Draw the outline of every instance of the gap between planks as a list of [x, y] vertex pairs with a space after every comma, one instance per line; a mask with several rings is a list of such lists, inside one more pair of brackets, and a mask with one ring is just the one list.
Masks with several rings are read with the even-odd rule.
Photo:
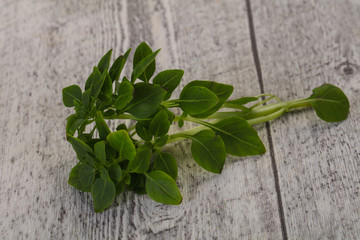
[[[273, 172], [275, 184], [275, 188], [277, 197], [278, 208], [280, 220], [282, 236], [284, 240], [287, 240], [288, 238], [285, 220], [285, 216], [282, 202], [280, 185], [279, 183], [279, 179], [274, 150], [271, 132], [270, 129], [270, 123], [266, 121], [266, 128], [267, 138], [269, 145], [270, 154]], [[250, 0], [246, 0], [246, 10], [248, 18], [249, 30], [251, 45], [254, 62], [258, 78], [259, 85], [261, 94], [264, 94], [264, 86], [262, 76], [261, 66], [258, 52], [257, 47], [256, 38], [253, 20], [251, 7]]]

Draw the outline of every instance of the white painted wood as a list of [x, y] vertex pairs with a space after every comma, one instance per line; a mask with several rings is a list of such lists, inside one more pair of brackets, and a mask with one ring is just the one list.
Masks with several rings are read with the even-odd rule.
[[252, 2], [252, 7], [258, 47], [264, 82], [265, 91], [273, 93], [284, 99], [302, 98], [310, 95], [313, 88], [324, 83], [334, 84], [342, 88], [349, 97], [351, 108], [350, 118], [341, 123], [329, 124], [318, 119], [313, 111], [307, 110], [296, 114], [292, 114], [271, 123], [271, 130], [279, 176], [287, 230], [289, 239], [360, 239], [360, 198], [359, 194], [360, 172], [360, 154], [359, 145], [360, 127], [359, 123], [360, 111], [359, 91], [360, 87], [359, 77], [360, 49], [360, 5], [359, 1], [265, 1], [257, 0]]
[[[154, 48], [162, 48], [158, 62], [159, 70], [170, 68], [182, 68], [186, 71], [182, 86], [193, 79], [208, 79], [236, 85], [234, 97], [260, 93], [252, 57], [245, 3], [233, 0], [223, 1], [139, 1], [114, 0], [108, 1], [15, 1], [3, 0], [0, 4], [0, 99], [2, 139], [0, 162], [0, 235], [5, 239], [217, 239], [265, 238], [276, 239], [282, 238], [270, 155], [240, 159], [229, 156], [222, 175], [207, 174], [191, 160], [188, 142], [174, 144], [166, 149], [178, 157], [180, 168], [178, 182], [185, 201], [179, 206], [168, 206], [155, 203], [147, 197], [128, 193], [117, 199], [118, 203], [100, 215], [93, 213], [91, 198], [67, 185], [68, 172], [76, 162], [74, 152], [64, 138], [65, 118], [70, 112], [63, 107], [61, 101], [61, 88], [74, 83], [83, 85], [92, 67], [110, 47], [117, 55], [145, 40]], [[328, 124], [316, 119], [312, 112], [306, 111], [286, 117], [271, 124], [276, 160], [278, 165], [288, 238], [356, 238], [359, 234], [359, 127], [358, 94], [359, 90], [358, 71], [359, 7], [356, 1], [330, 4], [326, 2], [306, 3], [255, 1], [253, 5], [255, 28], [266, 91], [277, 94], [285, 99], [307, 96], [312, 88], [325, 81], [338, 84], [349, 95], [352, 106], [350, 119], [340, 124]], [[346, 75], [343, 70], [347, 59], [354, 73]], [[259, 126], [260, 134], [266, 145], [266, 134], [263, 126]]]

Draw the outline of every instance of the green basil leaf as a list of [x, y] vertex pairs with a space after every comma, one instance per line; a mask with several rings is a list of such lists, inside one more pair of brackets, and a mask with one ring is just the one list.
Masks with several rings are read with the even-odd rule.
[[175, 158], [171, 154], [163, 152], [159, 152], [154, 160], [153, 170], [159, 170], [164, 172], [174, 179], [175, 180], [177, 179], [178, 171], [177, 163]]
[[232, 117], [220, 121], [214, 125], [210, 124], [205, 124], [209, 127], [213, 129], [216, 133], [220, 135], [225, 145], [226, 151], [229, 154], [237, 156], [242, 156], [257, 155], [267, 152], [263, 144], [256, 131], [252, 127], [245, 119], [238, 117]]
[[205, 113], [217, 105], [219, 101], [218, 97], [211, 91], [205, 87], [199, 86], [191, 86], [193, 87], [184, 88], [182, 92], [181, 91], [180, 99], [179, 103], [182, 110], [186, 113], [192, 116], [198, 115], [204, 113]]
[[78, 132], [78, 138], [86, 143], [92, 138], [94, 131], [93, 129], [90, 133], [84, 133], [85, 129], [86, 131], [86, 126], [90, 124], [91, 122], [92, 124], [92, 120], [87, 120], [84, 122], [79, 126], [77, 130]]
[[211, 172], [220, 174], [223, 168], [226, 158], [226, 151], [224, 143], [221, 137], [211, 130], [203, 130], [194, 135], [188, 138], [192, 139], [191, 152], [195, 162], [206, 170]]
[[167, 204], [175, 205], [179, 205], [182, 201], [182, 196], [176, 184], [175, 180], [165, 173], [161, 171], [152, 171], [146, 175], [146, 181], [145, 185], [146, 191], [150, 198], [157, 202]]
[[95, 77], [94, 68], [93, 71], [89, 76], [85, 84], [85, 91], [92, 88], [94, 81]]
[[84, 161], [82, 162], [87, 163], [92, 165], [96, 164], [95, 161], [94, 157], [88, 153], [86, 153], [84, 159]]
[[138, 83], [134, 85], [134, 94], [133, 98], [129, 104], [126, 111], [138, 118], [144, 118], [148, 117], [156, 112], [159, 108], [162, 100], [165, 94], [165, 90], [162, 89], [159, 85], [155, 85], [144, 83]]
[[[67, 117], [66, 132], [67, 133], [68, 133], [71, 126], [78, 118], [77, 114], [71, 114], [71, 115]], [[72, 135], [74, 134], [69, 134]]]
[[141, 138], [146, 141], [148, 141], [152, 140], [152, 134], [149, 129], [148, 129], [144, 126], [143, 125], [141, 122], [138, 122], [135, 127], [137, 135]]
[[125, 76], [120, 84], [118, 91], [118, 96], [116, 100], [114, 105], [117, 110], [121, 110], [122, 109], [129, 104], [129, 103], [133, 98], [134, 87], [132, 85], [129, 80], [128, 81], [126, 77]]
[[112, 181], [112, 180], [109, 173], [106, 168], [102, 167], [104, 166], [99, 166], [100, 178], [101, 178], [108, 181]]
[[127, 184], [123, 181], [119, 182], [117, 182], [115, 183], [116, 191], [116, 196], [117, 196], [122, 193], [124, 192], [126, 185]]
[[98, 111], [96, 114], [95, 119], [96, 127], [99, 133], [100, 138], [104, 140], [107, 138], [108, 134], [112, 133], [111, 132], [102, 115], [101, 111]]
[[[133, 82], [138, 78], [146, 82], [148, 82], [155, 70], [156, 66], [155, 60], [154, 60], [157, 54], [157, 53], [153, 56], [152, 57], [153, 52], [151, 48], [144, 42], [140, 43], [136, 50], [134, 54], [133, 63], [133, 67], [134, 71], [133, 74], [135, 78], [132, 77], [132, 82]], [[152, 56], [146, 61], [142, 61], [145, 59], [150, 56]], [[135, 72], [135, 69], [137, 69], [137, 72]]]
[[116, 116], [116, 112], [117, 111], [113, 110], [109, 109], [111, 110], [107, 110], [103, 113], [103, 117], [108, 119], [112, 119]]
[[70, 173], [68, 183], [79, 190], [86, 192], [90, 192], [91, 191], [91, 187], [95, 179], [95, 177], [96, 169], [90, 165], [88, 164], [79, 163], [74, 167], [72, 169]]
[[92, 138], [92, 134], [90, 133], [83, 133], [81, 134], [80, 135], [79, 133], [78, 138], [86, 143], [88, 141]]
[[[92, 149], [94, 149], [94, 145], [98, 142], [102, 141], [101, 139], [95, 138], [91, 138], [85, 141], [84, 139], [84, 141], [86, 144], [87, 145]], [[108, 149], [105, 150], [108, 151]]]
[[131, 48], [127, 50], [127, 52], [123, 55], [119, 56], [114, 62], [111, 67], [109, 71], [110, 79], [111, 77], [112, 82], [120, 80], [119, 79], [119, 78], [124, 66], [129, 54], [130, 54], [131, 50]]
[[143, 173], [147, 171], [149, 167], [150, 163], [151, 155], [152, 154], [150, 149], [148, 148], [138, 148], [135, 158], [129, 162], [128, 169], [130, 172], [135, 173]]
[[63, 88], [62, 92], [63, 100], [63, 104], [67, 107], [73, 107], [74, 105], [74, 100], [81, 101], [82, 92], [80, 87], [76, 85], [72, 85], [65, 88]]
[[[133, 71], [131, 77], [131, 82], [136, 82], [134, 81], [138, 78], [148, 83], [152, 75], [155, 70], [155, 58], [158, 53], [159, 53], [160, 49], [152, 53], [144, 58], [139, 62], [137, 64], [133, 69]], [[149, 69], [151, 70], [146, 70]]]
[[118, 157], [117, 155], [117, 151], [113, 148], [110, 146], [111, 145], [107, 143], [105, 146], [106, 154], [108, 159], [114, 159]]
[[97, 110], [102, 111], [103, 111], [108, 108], [111, 107], [112, 101], [111, 103], [112, 98], [110, 96], [106, 96], [102, 94], [100, 94], [96, 102], [96, 106]]
[[184, 120], [183, 119], [179, 119], [178, 123], [178, 127], [181, 128], [182, 128], [184, 124]]
[[173, 112], [166, 108], [162, 108], [162, 110], [164, 110], [168, 115], [168, 120], [170, 121], [170, 125], [172, 123], [175, 118], [175, 114]]
[[93, 82], [91, 90], [91, 96], [95, 99], [97, 99], [98, 96], [101, 91], [103, 85], [105, 81], [105, 79], [107, 75], [107, 71], [105, 71], [102, 75], [96, 66], [95, 68], [94, 66], [94, 73], [93, 71], [94, 77]]
[[170, 126], [170, 123], [168, 119], [168, 115], [166, 112], [166, 111], [161, 109], [154, 117], [151, 121], [150, 124], [149, 129], [154, 136], [157, 137], [165, 135], [169, 130]]
[[106, 165], [106, 148], [105, 141], [99, 141], [101, 142], [97, 142], [94, 146], [94, 150], [96, 158], [97, 158], [102, 165]]
[[89, 89], [85, 91], [82, 95], [81, 99], [81, 103], [82, 103], [84, 107], [89, 108], [91, 103], [91, 89]]
[[77, 115], [78, 114], [71, 114], [67, 119], [66, 129], [66, 133], [72, 136], [74, 135], [76, 131], [79, 127], [81, 125], [88, 120], [84, 119], [79, 119]]
[[88, 121], [85, 119], [76, 119], [69, 127], [68, 131], [67, 133], [73, 136], [78, 128], [79, 128], [79, 126]]
[[130, 185], [131, 183], [131, 176], [128, 171], [123, 170], [122, 173], [124, 177], [123, 178], [124, 181], [126, 185]]
[[114, 132], [110, 133], [107, 137], [107, 139], [111, 147], [112, 147], [119, 152], [119, 156], [129, 160], [133, 160], [136, 156], [136, 152], [135, 147], [132, 141], [127, 132], [128, 131], [122, 130], [121, 130]]
[[348, 100], [346, 96], [342, 91], [342, 90], [335, 86], [330, 84], [325, 84], [321, 86], [313, 89], [313, 94], [308, 98], [315, 100], [310, 102], [315, 110], [318, 117], [325, 121], [330, 122], [337, 122], [342, 121], [346, 119], [348, 115], [350, 106]]
[[158, 84], [164, 88], [167, 92], [163, 100], [166, 100], [170, 98], [173, 91], [176, 89], [180, 82], [183, 76], [184, 72], [185, 71], [177, 69], [173, 69], [171, 70], [166, 70], [159, 73], [154, 77], [153, 82], [154, 84]]
[[126, 125], [122, 123], [123, 124], [119, 124], [116, 128], [117, 132], [119, 130], [127, 130], [127, 126]]
[[122, 180], [123, 176], [121, 167], [116, 163], [114, 163], [110, 166], [109, 171], [111, 178], [118, 182], [120, 182]]
[[[115, 93], [117, 93], [119, 91], [120, 85], [119, 81], [115, 81]], [[114, 97], [114, 96], [113, 95], [113, 97]]]
[[225, 84], [223, 84], [211, 81], [201, 81], [197, 80], [189, 83], [184, 87], [183, 92], [186, 92], [188, 88], [190, 88], [196, 86], [205, 87], [209, 90], [216, 95], [219, 100], [217, 104], [211, 108], [204, 112], [193, 115], [193, 117], [200, 118], [204, 118], [211, 115], [220, 109], [221, 107], [226, 101], [229, 98], [233, 91], [233, 86]]
[[77, 138], [70, 135], [67, 135], [67, 140], [70, 142], [76, 153], [78, 158], [80, 161], [84, 159], [87, 153], [91, 155], [92, 156], [94, 156], [94, 153], [92, 149], [84, 142]]
[[105, 95], [106, 96], [111, 96], [113, 91], [112, 81], [107, 71], [107, 69], [105, 69], [104, 72], [106, 72], [105, 80], [101, 90], [101, 93]]
[[91, 193], [93, 200], [95, 208], [96, 213], [100, 212], [104, 210], [111, 205], [115, 198], [116, 192], [116, 188], [113, 182], [108, 180], [105, 180], [101, 178], [97, 178], [91, 188]]
[[79, 118], [87, 118], [87, 114], [88, 112], [85, 106], [83, 106], [81, 102], [76, 100], [74, 100], [73, 103], [75, 111]]
[[82, 185], [82, 191], [89, 192], [91, 191], [91, 187], [95, 179], [95, 177], [96, 169], [90, 165], [88, 164], [81, 164], [81, 166], [78, 173], [79, 173], [80, 181]]
[[101, 59], [98, 64], [98, 68], [101, 74], [102, 73], [106, 70], [104, 69], [109, 69], [109, 65], [112, 53], [112, 49], [110, 49]]
[[154, 142], [154, 146], [159, 147], [161, 147], [165, 145], [166, 144], [169, 137], [169, 135], [166, 135], [162, 136], [156, 139], [155, 144]]

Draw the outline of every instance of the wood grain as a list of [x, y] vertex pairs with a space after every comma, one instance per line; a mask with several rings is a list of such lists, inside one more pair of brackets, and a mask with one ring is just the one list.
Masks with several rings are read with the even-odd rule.
[[358, 96], [360, 88], [359, 76], [360, 28], [360, 5], [358, 1], [253, 1], [253, 11], [257, 41], [265, 91], [273, 93], [284, 99], [291, 99], [307, 97], [311, 94], [311, 89], [324, 83], [334, 84], [343, 89], [349, 98], [351, 106], [350, 118], [341, 123], [325, 123], [318, 119], [313, 111], [302, 111], [298, 114], [292, 114], [271, 123], [271, 131], [278, 170], [279, 180], [287, 230], [289, 239], [358, 239], [360, 235], [360, 199], [359, 195], [360, 171], [359, 137], [360, 129], [359, 121], [360, 113], [359, 107], [360, 101]]
[[[65, 118], [71, 112], [63, 107], [61, 101], [61, 88], [74, 83], [82, 85], [98, 59], [111, 47], [117, 55], [145, 40], [154, 48], [162, 47], [158, 62], [159, 69], [172, 68], [183, 68], [186, 72], [182, 86], [193, 79], [207, 79], [244, 86], [236, 89], [234, 96], [258, 94], [259, 90], [251, 54], [245, 3], [210, 1], [203, 2], [181, 1], [124, 1], [2, 1], [0, 13], [0, 48], [2, 57], [0, 61], [2, 76], [0, 87], [1, 125], [2, 130], [0, 193], [0, 232], [3, 239], [206, 239], [277, 238], [281, 235], [269, 155], [243, 159], [229, 158], [222, 175], [207, 174], [191, 160], [188, 142], [178, 143], [168, 147], [168, 151], [176, 154], [180, 166], [178, 183], [184, 196], [184, 202], [178, 207], [157, 204], [145, 196], [136, 196], [130, 192], [117, 199], [117, 204], [104, 213], [95, 214], [90, 196], [71, 188], [67, 183], [68, 173], [76, 161], [74, 152], [64, 138]], [[264, 131], [260, 129], [261, 136], [266, 139]]]
[[[250, 168], [261, 168], [269, 178], [259, 176], [257, 182], [247, 180], [242, 176], [233, 177], [231, 173], [225, 175], [231, 178], [219, 178], [211, 174], [206, 174], [192, 162], [189, 152], [189, 144], [184, 142], [168, 149], [179, 157], [180, 170], [179, 184], [184, 196], [184, 203], [175, 209], [170, 206], [163, 206], [150, 201], [143, 202], [145, 198], [136, 196], [132, 199], [132, 194], [125, 200], [131, 203], [134, 208], [122, 215], [122, 221], [130, 223], [122, 237], [134, 236], [140, 233], [137, 237], [143, 237], [153, 239], [195, 239], [200, 238], [209, 239], [225, 237], [234, 238], [241, 236], [263, 236], [264, 232], [269, 235], [280, 236], [279, 231], [276, 204], [269, 165], [256, 166], [250, 164]], [[158, 68], [169, 67], [169, 61], [174, 62], [176, 68], [185, 68], [184, 86], [192, 71], [198, 71], [194, 64], [205, 61], [211, 63], [207, 59], [209, 55], [208, 51], [215, 50], [219, 56], [225, 58], [230, 51], [221, 54], [222, 47], [210, 45], [209, 49], [199, 50], [195, 49], [202, 46], [201, 41], [209, 42], [213, 35], [221, 35], [224, 30], [223, 26], [218, 23], [219, 27], [215, 29], [215, 34], [208, 30], [202, 30], [202, 25], [210, 20], [201, 18], [215, 10], [217, 6], [215, 2], [209, 5], [209, 9], [201, 10], [205, 4], [199, 3], [183, 2], [179, 5], [172, 5], [167, 2], [158, 2], [154, 5], [135, 1], [128, 5], [128, 9], [141, 9], [140, 13], [130, 18], [129, 25], [132, 30], [129, 34], [135, 41], [141, 38], [147, 40], [155, 48], [162, 47], [163, 51], [159, 54]], [[244, 191], [238, 190], [234, 191], [234, 195], [229, 194], [229, 189], [238, 188], [249, 185], [258, 195], [263, 185], [265, 190], [264, 195], [260, 201], [266, 202], [252, 205], [259, 202], [258, 197], [243, 200]], [[180, 10], [185, 6], [200, 10], [200, 16], [195, 12], [188, 11], [193, 18], [189, 18], [189, 14], [180, 15]], [[203, 36], [194, 47], [182, 42], [186, 41], [191, 42], [195, 36]], [[243, 26], [243, 31], [247, 31], [245, 9], [237, 9], [242, 12]], [[251, 62], [244, 61], [249, 67], [254, 75], [249, 48], [247, 48], [248, 59]], [[219, 64], [220, 61], [214, 61], [206, 71]], [[190, 58], [190, 64], [186, 65], [187, 60], [182, 60], [181, 53], [186, 58]], [[208, 78], [207, 71], [198, 75]], [[221, 21], [226, 13], [222, 13], [217, 21]], [[168, 16], [174, 19], [175, 25], [170, 25], [171, 21]], [[141, 29], [151, 29], [146, 35]], [[235, 19], [236, 14], [232, 13], [229, 18]], [[259, 224], [260, 228], [254, 228], [254, 222]], [[207, 34], [199, 34], [198, 30], [207, 32]], [[219, 197], [223, 195], [228, 195], [228, 199]], [[190, 46], [182, 51], [181, 46]], [[226, 65], [231, 61], [224, 59]], [[265, 206], [259, 211], [260, 204]], [[143, 37], [137, 37], [137, 32]], [[238, 67], [233, 65], [233, 71]], [[199, 77], [192, 76], [192, 80]], [[245, 185], [237, 186], [241, 182]], [[168, 59], [162, 56], [169, 55]], [[246, 211], [241, 214], [237, 211]], [[247, 182], [255, 183], [253, 186]], [[166, 49], [169, 54], [164, 54]], [[229, 187], [229, 181], [233, 183]], [[241, 29], [238, 35], [241, 36]], [[151, 26], [150, 22], [155, 22]]]
[[[311, 110], [291, 115], [271, 123], [270, 127], [279, 181], [274, 180], [270, 152], [262, 156], [245, 158], [228, 157], [223, 173], [219, 175], [207, 173], [193, 162], [189, 149], [191, 143], [184, 141], [169, 146], [165, 149], [176, 156], [179, 166], [178, 184], [184, 197], [181, 206], [169, 206], [156, 203], [147, 197], [128, 192], [118, 198], [113, 206], [103, 213], [95, 214], [90, 194], [81, 193], [67, 184], [68, 173], [76, 161], [74, 152], [65, 139], [65, 119], [71, 112], [62, 106], [61, 88], [75, 83], [83, 85], [92, 68], [108, 49], [113, 48], [115, 57], [144, 40], [154, 49], [162, 48], [157, 61], [158, 71], [170, 68], [180, 68], [186, 70], [181, 88], [191, 80], [204, 79], [235, 85], [233, 98], [260, 94], [260, 86], [254, 63], [245, 1], [227, 0], [174, 1], [170, 0], [145, 1], [141, 0], [77, 0], [49, 1], [27, 0], [2, 0], [0, 4], [0, 127], [2, 133], [0, 151], [0, 236], [4, 239], [282, 239], [278, 207], [284, 209], [287, 234], [290, 239], [356, 239], [360, 234], [360, 212], [359, 184], [360, 180], [359, 119], [360, 115], [358, 94], [360, 89], [359, 78], [359, 4], [355, 1], [315, 1], [311, 2], [293, 1], [251, 1], [257, 44], [265, 91], [277, 94], [285, 100], [308, 96], [312, 88], [324, 82], [338, 84], [349, 96], [352, 108], [350, 118], [339, 124], [330, 124], [319, 121]], [[256, 128], [268, 149], [267, 132], [263, 124]], [[279, 184], [283, 205], [279, 207], [275, 188]], [[124, 73], [130, 74], [131, 61]], [[174, 125], [172, 132], [180, 130]]]

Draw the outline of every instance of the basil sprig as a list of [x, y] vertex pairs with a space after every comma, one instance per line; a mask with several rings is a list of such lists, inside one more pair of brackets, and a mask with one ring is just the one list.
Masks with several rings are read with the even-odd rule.
[[[275, 119], [295, 108], [313, 107], [317, 115], [323, 120], [329, 122], [338, 122], [347, 118], [349, 110], [349, 102], [345, 94], [338, 88], [328, 83], [314, 89], [310, 98], [285, 102], [270, 94], [228, 100], [233, 91], [233, 86], [209, 81], [191, 81], [182, 90], [178, 99], [170, 99], [173, 92], [179, 85], [184, 73], [183, 70], [175, 69], [162, 71], [154, 76], [156, 65], [155, 59], [160, 50], [154, 51], [143, 41], [136, 49], [133, 60], [133, 69], [130, 78], [120, 76], [131, 50], [120, 56], [110, 65], [112, 50], [108, 51], [94, 68], [86, 82], [83, 91], [77, 84], [63, 88], [63, 102], [66, 107], [73, 107], [76, 111], [67, 118], [66, 131], [67, 139], [74, 149], [79, 161], [71, 170], [68, 183], [80, 191], [91, 192], [94, 204], [95, 212], [101, 212], [112, 204], [116, 196], [127, 190], [133, 190], [140, 194], [146, 193], [154, 200], [161, 203], [177, 205], [182, 202], [182, 196], [176, 184], [178, 170], [175, 157], [170, 153], [163, 151], [164, 145], [183, 139], [191, 140], [191, 152], [195, 162], [206, 170], [215, 173], [221, 173], [227, 154], [242, 157], [263, 154], [266, 150], [253, 125]], [[181, 128], [186, 120], [200, 125], [195, 128], [169, 135], [169, 129], [176, 121]], [[128, 127], [122, 123], [115, 130], [110, 128], [105, 120], [131, 119], [136, 122]], [[176, 116], [171, 110], [178, 107], [183, 112]], [[262, 105], [272, 99], [276, 99], [277, 103]], [[228, 109], [228, 111], [218, 111], [221, 109]]]

